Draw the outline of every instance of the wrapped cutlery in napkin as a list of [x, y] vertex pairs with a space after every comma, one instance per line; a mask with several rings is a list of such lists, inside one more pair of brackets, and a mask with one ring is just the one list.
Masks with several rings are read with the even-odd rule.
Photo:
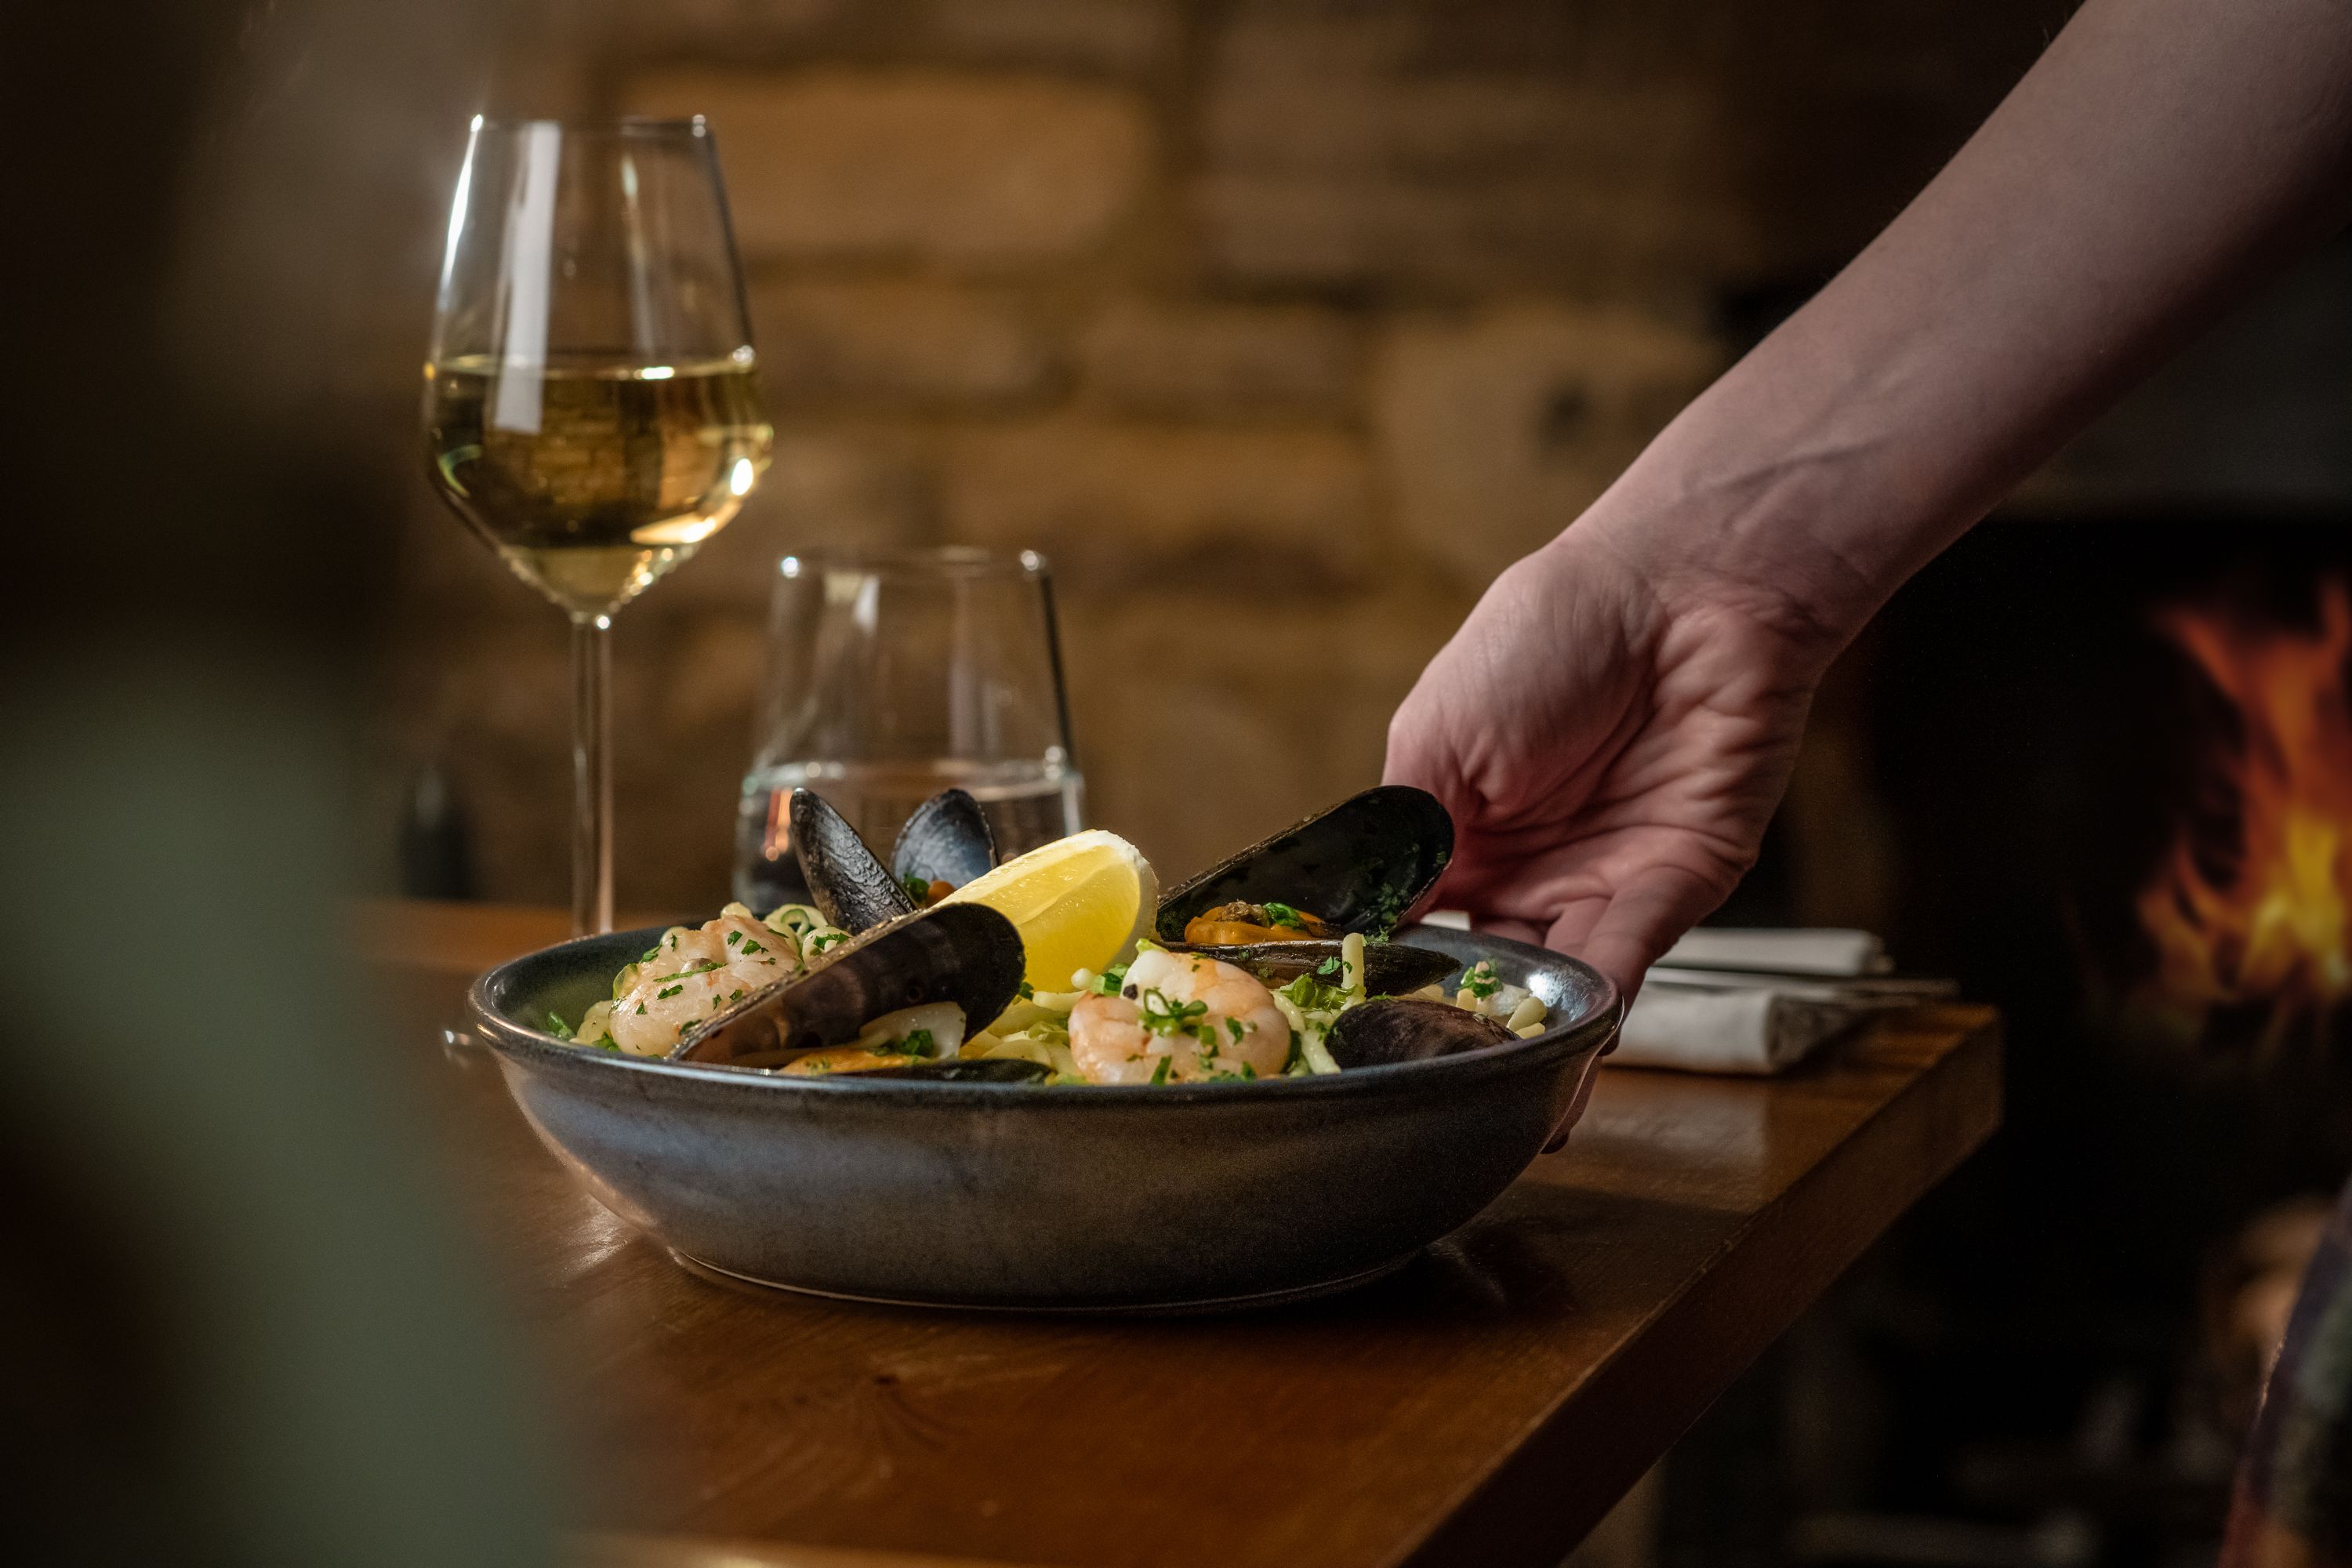
[[1875, 1011], [1952, 997], [1958, 987], [1948, 981], [1894, 977], [1879, 938], [1861, 931], [1701, 929], [1690, 932], [1653, 968], [1627, 1016], [1613, 1059], [1620, 1064], [1711, 1072], [1764, 1074], [1781, 1071]]
[[[1894, 976], [1881, 940], [1871, 932], [1835, 929], [1717, 928], [1694, 929], [1652, 968], [1623, 1024], [1612, 1063], [1701, 1072], [1765, 1075], [1782, 1071], [1874, 1012], [1953, 997], [1958, 989], [1949, 981]], [[1425, 917], [1431, 923], [1468, 927], [1468, 917], [1444, 910]]]

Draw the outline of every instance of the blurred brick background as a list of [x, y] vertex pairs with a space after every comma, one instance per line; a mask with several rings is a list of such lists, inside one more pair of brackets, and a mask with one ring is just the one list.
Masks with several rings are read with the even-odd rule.
[[[521, 13], [482, 95], [492, 113], [704, 112], [720, 138], [778, 442], [774, 467], [736, 525], [620, 619], [616, 642], [622, 901], [635, 908], [704, 905], [724, 896], [736, 790], [747, 758], [768, 565], [786, 548], [834, 540], [1041, 547], [1060, 569], [1076, 742], [1094, 821], [1130, 835], [1172, 876], [1378, 777], [1389, 711], [1497, 570], [1568, 522], [1741, 344], [1761, 316], [1823, 279], [1895, 211], [2030, 61], [2067, 8], [2056, 0], [673, 0], [619, 9], [544, 4]], [[472, 814], [484, 894], [560, 902], [567, 881], [564, 629], [443, 512], [417, 481], [374, 765], [388, 846], [401, 783], [436, 763]], [[430, 292], [385, 330], [421, 345]]]

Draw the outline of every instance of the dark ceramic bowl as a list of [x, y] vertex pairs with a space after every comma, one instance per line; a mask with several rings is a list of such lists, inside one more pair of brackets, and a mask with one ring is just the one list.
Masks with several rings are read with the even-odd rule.
[[1116, 1310], [1194, 1308], [1276, 1300], [1339, 1288], [1391, 1268], [1467, 1220], [1504, 1190], [1538, 1152], [1620, 1020], [1619, 996], [1607, 980], [1577, 961], [1523, 944], [1448, 930], [1415, 927], [1405, 939], [1495, 969], [1548, 1002], [1552, 1026], [1538, 1037], [1457, 1056], [1311, 1078], [1167, 1087], [1034, 1086], [777, 1076], [748, 1069], [677, 1064], [565, 1046], [541, 1029], [551, 1010], [574, 1019], [659, 932], [652, 930], [581, 939], [509, 962], [480, 977], [470, 996], [480, 1034], [499, 1054], [511, 1094], [541, 1138], [600, 1202], [692, 1263], [756, 1281], [822, 1294], [897, 1302], [1005, 1309]]

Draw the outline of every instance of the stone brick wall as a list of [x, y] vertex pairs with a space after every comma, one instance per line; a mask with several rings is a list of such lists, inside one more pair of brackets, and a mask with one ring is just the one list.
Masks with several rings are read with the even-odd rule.
[[[705, 113], [720, 137], [778, 443], [775, 465], [739, 522], [620, 620], [616, 648], [623, 901], [641, 907], [709, 903], [725, 885], [735, 791], [747, 754], [767, 567], [786, 547], [825, 542], [965, 542], [1045, 550], [1061, 574], [1076, 741], [1096, 822], [1127, 832], [1173, 875], [1377, 777], [1388, 712], [1496, 570], [1564, 525], [1737, 349], [1724, 303], [1822, 277], [1883, 223], [2022, 68], [2064, 8], [2052, 0], [1795, 0], [1769, 8], [1700, 0], [676, 0], [598, 12], [551, 5], [528, 16], [489, 98], [501, 111]], [[558, 618], [500, 573], [420, 491], [386, 692], [385, 774], [437, 758], [475, 816], [485, 893], [555, 901], [564, 885], [564, 641]]]

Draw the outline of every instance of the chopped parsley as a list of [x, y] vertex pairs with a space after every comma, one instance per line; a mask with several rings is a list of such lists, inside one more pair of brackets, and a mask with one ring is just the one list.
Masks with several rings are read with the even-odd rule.
[[1157, 987], [1144, 989], [1139, 999], [1141, 1026], [1150, 1033], [1165, 1037], [1179, 1034], [1195, 1035], [1208, 1010], [1205, 1002], [1175, 1003]]
[[1243, 1040], [1247, 1030], [1239, 1019], [1228, 1016], [1225, 1021], [1228, 1033], [1234, 1041], [1237, 1043]]
[[1278, 994], [1289, 999], [1302, 1013], [1334, 1012], [1343, 1009], [1349, 1000], [1348, 994], [1339, 987], [1318, 983], [1312, 975], [1301, 975], [1279, 990]]
[[1097, 994], [1108, 996], [1119, 994], [1124, 985], [1128, 965], [1113, 965], [1096, 978], [1092, 987]]
[[919, 909], [929, 902], [930, 880], [916, 873], [909, 873], [900, 879], [900, 885]]
[[[684, 987], [682, 984], [665, 988], [657, 992], [655, 1000], [666, 1000], [682, 994]], [[643, 1012], [644, 1008], [641, 1003], [639, 1012]]]
[[1384, 889], [1364, 919], [1360, 928], [1367, 940], [1384, 940], [1390, 936], [1406, 911], [1409, 900], [1403, 890], [1393, 886]]
[[1326, 977], [1338, 973], [1340, 968], [1340, 960], [1336, 957], [1327, 957], [1312, 973], [1318, 977]]
[[920, 1028], [910, 1031], [902, 1038], [882, 1042], [871, 1047], [877, 1055], [900, 1055], [913, 1057], [927, 1057], [931, 1054], [935, 1039], [931, 1031]]
[[747, 956], [756, 955], [769, 951], [763, 944], [752, 940], [745, 940], [742, 944], [740, 950], [741, 954]]
[[1459, 987], [1459, 991], [1482, 1001], [1495, 994], [1500, 984], [1490, 962], [1482, 960], [1465, 973]]
[[[723, 966], [716, 961], [702, 961], [668, 974], [652, 977], [656, 983], [667, 980], [678, 980], [715, 971]], [[674, 994], [676, 991], [664, 991], [661, 995]]]
[[639, 963], [649, 963], [658, 956], [660, 952], [660, 946], [657, 942], [656, 946], [648, 948], [641, 955]]
[[557, 1014], [551, 1012], [547, 1016], [547, 1031], [560, 1040], [570, 1042], [575, 1038], [575, 1030]]
[[737, 945], [742, 939], [742, 933], [736, 930], [730, 930], [725, 938], [726, 944], [731, 947]]
[[1017, 994], [1020, 1000], [1027, 1001], [1034, 1000], [1034, 986], [1024, 979], [1019, 983]]
[[1278, 929], [1307, 930], [1307, 919], [1294, 907], [1278, 901], [1266, 901], [1261, 906], [1267, 926]]
[[1155, 1086], [1163, 1085], [1168, 1081], [1172, 1058], [1163, 1057], [1158, 1060], [1150, 1082]]
[[848, 940], [849, 932], [839, 931], [819, 931], [809, 938], [808, 951], [812, 956], [824, 952], [833, 947]]

